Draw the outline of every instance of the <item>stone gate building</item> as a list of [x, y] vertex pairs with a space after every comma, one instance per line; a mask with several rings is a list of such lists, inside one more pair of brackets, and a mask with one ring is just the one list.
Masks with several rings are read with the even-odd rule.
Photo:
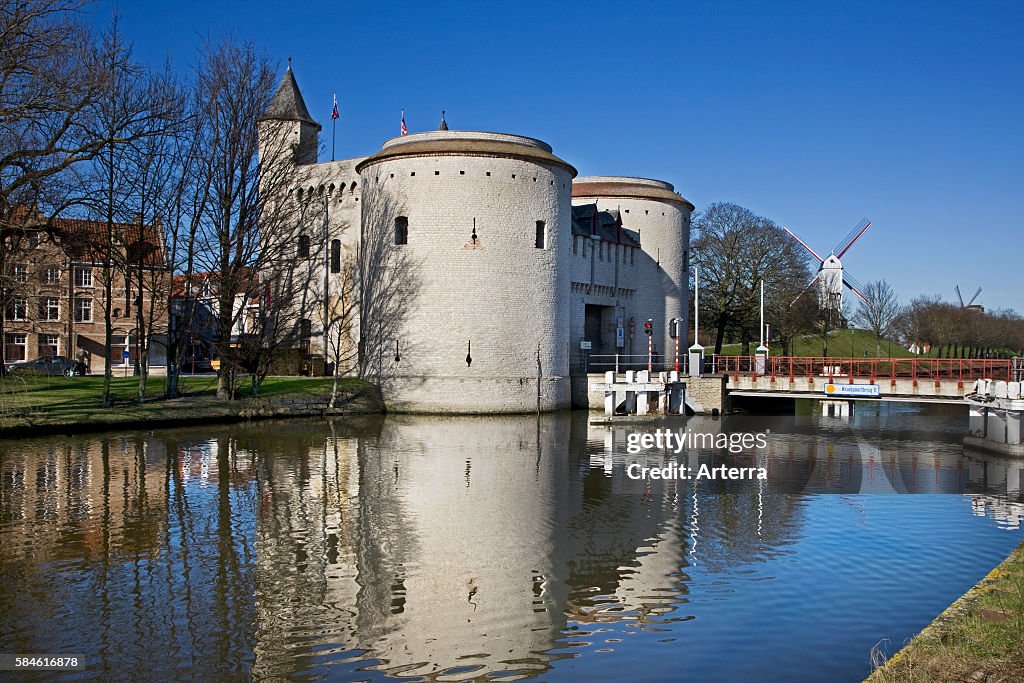
[[[381, 378], [389, 406], [398, 410], [436, 412], [530, 412], [568, 408], [573, 401], [571, 377], [582, 375], [604, 355], [647, 356], [644, 321], [652, 320], [655, 353], [672, 355], [669, 321], [678, 318], [682, 349], [686, 348], [690, 216], [695, 207], [663, 181], [617, 176], [577, 177], [577, 170], [539, 139], [500, 133], [449, 130], [443, 119], [439, 130], [393, 137], [371, 156], [317, 163], [319, 125], [308, 113], [290, 66], [261, 122], [261, 153], [266, 159], [286, 145], [289, 181], [279, 201], [293, 203], [295, 215], [295, 257], [284, 270], [304, 283], [294, 303], [298, 338], [314, 353], [343, 357], [336, 336], [340, 326], [329, 324], [326, 340], [323, 321], [342, 320], [351, 353]], [[360, 296], [370, 303], [362, 320], [331, 313]], [[354, 292], [352, 262], [364, 291]]]

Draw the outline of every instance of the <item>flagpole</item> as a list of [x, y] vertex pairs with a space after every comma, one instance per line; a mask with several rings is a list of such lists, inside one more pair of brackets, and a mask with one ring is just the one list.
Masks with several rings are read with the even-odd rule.
[[338, 106], [336, 92], [333, 98], [333, 107], [331, 116], [332, 120], [332, 163], [335, 159], [335, 150], [336, 128], [336, 123], [339, 116]]

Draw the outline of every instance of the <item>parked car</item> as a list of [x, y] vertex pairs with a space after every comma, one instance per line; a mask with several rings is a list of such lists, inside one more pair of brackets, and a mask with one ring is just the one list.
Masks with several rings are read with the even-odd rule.
[[27, 373], [51, 376], [57, 376], [62, 375], [70, 377], [74, 375], [84, 375], [84, 366], [72, 359], [59, 355], [39, 358], [35, 360], [15, 362], [8, 367], [8, 371], [14, 373]]

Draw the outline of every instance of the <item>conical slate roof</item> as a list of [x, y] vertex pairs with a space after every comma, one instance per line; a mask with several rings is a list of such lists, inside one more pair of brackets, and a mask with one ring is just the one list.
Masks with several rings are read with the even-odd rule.
[[289, 65], [266, 111], [259, 120], [270, 120], [299, 121], [321, 127], [310, 115], [304, 101], [292, 71]]

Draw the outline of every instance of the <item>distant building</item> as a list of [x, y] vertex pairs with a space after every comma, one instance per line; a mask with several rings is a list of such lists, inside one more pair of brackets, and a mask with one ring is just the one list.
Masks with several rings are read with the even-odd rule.
[[[163, 255], [163, 242], [159, 225], [145, 226], [135, 223], [113, 223], [115, 257], [112, 275], [111, 301], [107, 302], [104, 284], [107, 223], [100, 221], [58, 218], [48, 219], [25, 207], [17, 218], [21, 233], [9, 256], [3, 272], [3, 297], [4, 359], [6, 363], [57, 355], [83, 358], [92, 373], [103, 372], [105, 354], [109, 355], [114, 365], [132, 366], [136, 362], [137, 308], [140, 302], [148, 320], [153, 305], [149, 365], [165, 364], [166, 305], [163, 300], [165, 289], [159, 283], [167, 278]], [[105, 346], [104, 317], [108, 305], [111, 312], [113, 342], [109, 349]], [[152, 291], [162, 291], [157, 300], [152, 302]]]
[[[412, 411], [494, 413], [560, 409], [571, 405], [573, 385], [585, 395], [587, 366], [600, 356], [611, 365], [612, 354], [632, 355], [637, 365], [649, 352], [643, 323], [652, 320], [651, 347], [664, 358], [673, 352], [669, 321], [677, 318], [686, 348], [690, 216], [695, 207], [662, 181], [620, 176], [577, 177], [577, 170], [538, 139], [500, 133], [450, 130], [443, 116], [438, 130], [391, 138], [372, 156], [317, 163], [320, 125], [310, 116], [289, 66], [261, 123], [261, 155], [276, 160], [287, 149], [292, 183], [277, 201], [291, 202], [296, 216], [294, 260], [283, 271], [308, 283], [295, 303], [294, 319], [312, 354], [325, 354], [323, 310], [347, 285], [342, 262], [386, 242], [402, 253], [401, 267], [416, 273], [397, 320], [374, 319], [354, 322], [350, 333], [387, 381], [384, 394], [391, 407]], [[388, 271], [393, 266], [369, 264], [368, 273]]]

